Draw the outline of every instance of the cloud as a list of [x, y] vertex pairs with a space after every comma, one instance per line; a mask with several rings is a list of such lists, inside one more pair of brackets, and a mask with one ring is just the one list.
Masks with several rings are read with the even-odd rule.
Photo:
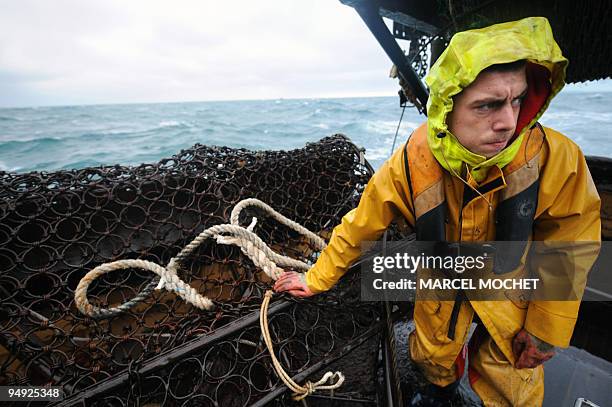
[[297, 97], [312, 97], [328, 95], [395, 94], [396, 84], [386, 77], [390, 62], [353, 9], [333, 0], [268, 0], [264, 2], [238, 1], [228, 3], [188, 0], [174, 2], [101, 0], [88, 2], [61, 0], [50, 1], [27, 1], [5, 3], [0, 18], [0, 85], [5, 91], [0, 97], [0, 105], [33, 104], [111, 103]]
[[[354, 10], [335, 0], [239, 0], [225, 3], [199, 0], [129, 0], [53, 0], [4, 0], [0, 17], [0, 106], [55, 104], [112, 103], [346, 96], [373, 95], [395, 95], [398, 89], [396, 81], [387, 78], [390, 61]], [[608, 82], [586, 86], [612, 90]]]

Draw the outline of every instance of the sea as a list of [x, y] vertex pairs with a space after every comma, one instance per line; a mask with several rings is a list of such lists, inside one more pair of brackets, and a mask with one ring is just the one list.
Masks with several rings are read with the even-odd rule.
[[[357, 145], [366, 149], [366, 159], [377, 169], [425, 118], [414, 108], [406, 108], [401, 121], [402, 110], [397, 97], [369, 97], [364, 98], [312, 99], [293, 99], [136, 104], [119, 104], [10, 108], [0, 108], [0, 171], [18, 172], [67, 170], [95, 166], [153, 163], [176, 154], [196, 143], [259, 150], [289, 150], [303, 147], [307, 143], [338, 133], [345, 134]], [[561, 93], [555, 98], [542, 118], [540, 123], [560, 131], [576, 142], [585, 154], [612, 158], [612, 92], [567, 91]]]

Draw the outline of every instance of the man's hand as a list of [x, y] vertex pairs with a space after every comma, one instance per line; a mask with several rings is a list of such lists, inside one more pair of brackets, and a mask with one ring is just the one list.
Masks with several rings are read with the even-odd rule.
[[282, 273], [274, 285], [274, 290], [279, 293], [286, 292], [295, 297], [304, 298], [315, 295], [308, 287], [306, 283], [305, 274], [292, 271]]
[[513, 340], [513, 351], [516, 358], [515, 366], [517, 369], [530, 368], [534, 368], [550, 359], [555, 355], [554, 346], [547, 343], [530, 334], [526, 330], [522, 329], [515, 337]]

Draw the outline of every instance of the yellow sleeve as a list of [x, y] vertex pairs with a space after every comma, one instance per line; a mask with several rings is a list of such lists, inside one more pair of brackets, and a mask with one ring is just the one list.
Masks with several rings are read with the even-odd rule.
[[414, 225], [413, 211], [411, 207], [404, 166], [403, 151], [404, 147], [396, 151], [390, 159], [384, 163], [368, 182], [357, 207], [346, 214], [342, 219], [340, 224], [334, 228], [329, 244], [323, 251], [316, 263], [306, 274], [306, 284], [315, 294], [328, 290], [345, 274], [348, 269], [359, 257], [361, 253], [361, 243], [367, 241], [373, 241], [379, 238], [395, 217], [404, 216], [410, 225]]
[[[540, 191], [534, 231], [534, 241], [540, 241], [540, 248], [531, 265], [536, 268], [545, 285], [547, 280], [551, 282], [559, 273], [559, 267], [566, 267], [568, 272], [574, 274], [574, 288], [578, 298], [582, 298], [588, 273], [595, 261], [599, 252], [601, 236], [600, 199], [583, 155], [578, 146], [560, 134], [547, 128], [548, 157], [540, 175]], [[530, 333], [554, 346], [568, 347], [576, 321], [581, 300], [567, 301], [530, 301], [524, 328]], [[584, 242], [577, 245], [572, 242]]]

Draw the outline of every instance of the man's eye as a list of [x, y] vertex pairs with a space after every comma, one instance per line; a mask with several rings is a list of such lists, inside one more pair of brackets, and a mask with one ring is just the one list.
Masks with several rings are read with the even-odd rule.
[[525, 96], [521, 96], [512, 100], [512, 105], [516, 107], [516, 106], [520, 106], [523, 102], [525, 98]]
[[476, 107], [477, 110], [482, 111], [488, 111], [492, 109], [494, 104], [488, 103], [484, 104], [478, 105]]

